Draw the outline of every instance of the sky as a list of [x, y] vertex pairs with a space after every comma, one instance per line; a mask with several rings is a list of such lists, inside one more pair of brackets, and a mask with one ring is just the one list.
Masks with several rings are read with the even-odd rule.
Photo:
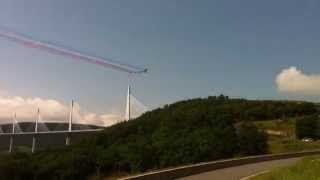
[[230, 96], [254, 99], [301, 99], [311, 101], [319, 101], [320, 89], [320, 23], [320, 0], [271, 0], [267, 1], [245, 0], [134, 0], [30, 0], [26, 1], [16, 0], [2, 0], [0, 8], [0, 28], [6, 28], [29, 35], [37, 39], [47, 41], [93, 55], [149, 69], [147, 74], [131, 75], [89, 64], [76, 62], [64, 57], [35, 49], [31, 49], [4, 39], [0, 39], [0, 120], [9, 119], [12, 113], [18, 111], [24, 117], [33, 116], [32, 111], [37, 105], [44, 109], [46, 117], [54, 118], [57, 113], [62, 120], [68, 109], [68, 103], [73, 99], [77, 101], [79, 119], [92, 123], [108, 125], [124, 117], [127, 85], [132, 83], [134, 96], [150, 109], [187, 98], [204, 97], [223, 93]]

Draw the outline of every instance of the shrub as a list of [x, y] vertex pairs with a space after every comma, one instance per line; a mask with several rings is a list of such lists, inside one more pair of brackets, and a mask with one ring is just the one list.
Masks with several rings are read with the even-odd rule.
[[258, 129], [254, 124], [250, 123], [240, 123], [237, 127], [238, 142], [239, 152], [243, 155], [254, 155], [263, 154], [267, 152], [268, 151], [267, 138], [266, 134], [261, 130]]
[[309, 138], [318, 139], [320, 136], [319, 127], [319, 123], [320, 123], [318, 115], [311, 115], [298, 119], [296, 122], [296, 134], [297, 138], [301, 139], [305, 138]]

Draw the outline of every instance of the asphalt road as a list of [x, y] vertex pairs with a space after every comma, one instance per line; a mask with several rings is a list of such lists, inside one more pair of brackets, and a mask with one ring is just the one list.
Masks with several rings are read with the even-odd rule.
[[301, 158], [290, 158], [292, 159], [278, 160], [271, 161], [258, 163], [245, 165], [222, 169], [217, 170], [196, 175], [191, 176], [179, 179], [180, 180], [239, 180], [243, 178], [248, 177], [252, 175], [271, 170], [274, 168], [286, 166], [293, 164], [299, 160]]

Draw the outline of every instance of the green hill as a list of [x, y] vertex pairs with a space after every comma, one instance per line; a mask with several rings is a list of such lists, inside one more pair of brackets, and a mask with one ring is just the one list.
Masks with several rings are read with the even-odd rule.
[[224, 96], [200, 99], [186, 100], [151, 111], [134, 120], [118, 124], [108, 128], [96, 136], [87, 138], [69, 148], [42, 151], [33, 155], [22, 153], [11, 155], [4, 154], [0, 156], [0, 176], [5, 178], [14, 176], [21, 179], [85, 179], [91, 176], [103, 177], [118, 174], [136, 173], [150, 170], [200, 162], [246, 155], [267, 153], [268, 149], [267, 142], [267, 137], [253, 122], [274, 119], [289, 118], [313, 114], [317, 112], [316, 106], [312, 103], [302, 102], [276, 101], [250, 101], [242, 99], [230, 99]]

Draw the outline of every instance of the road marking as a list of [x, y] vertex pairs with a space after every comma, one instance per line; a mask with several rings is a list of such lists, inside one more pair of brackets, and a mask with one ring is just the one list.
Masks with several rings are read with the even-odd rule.
[[268, 169], [267, 171], [265, 171], [251, 175], [240, 179], [241, 180], [248, 180], [254, 177], [260, 176], [261, 175], [266, 174], [270, 172]]

